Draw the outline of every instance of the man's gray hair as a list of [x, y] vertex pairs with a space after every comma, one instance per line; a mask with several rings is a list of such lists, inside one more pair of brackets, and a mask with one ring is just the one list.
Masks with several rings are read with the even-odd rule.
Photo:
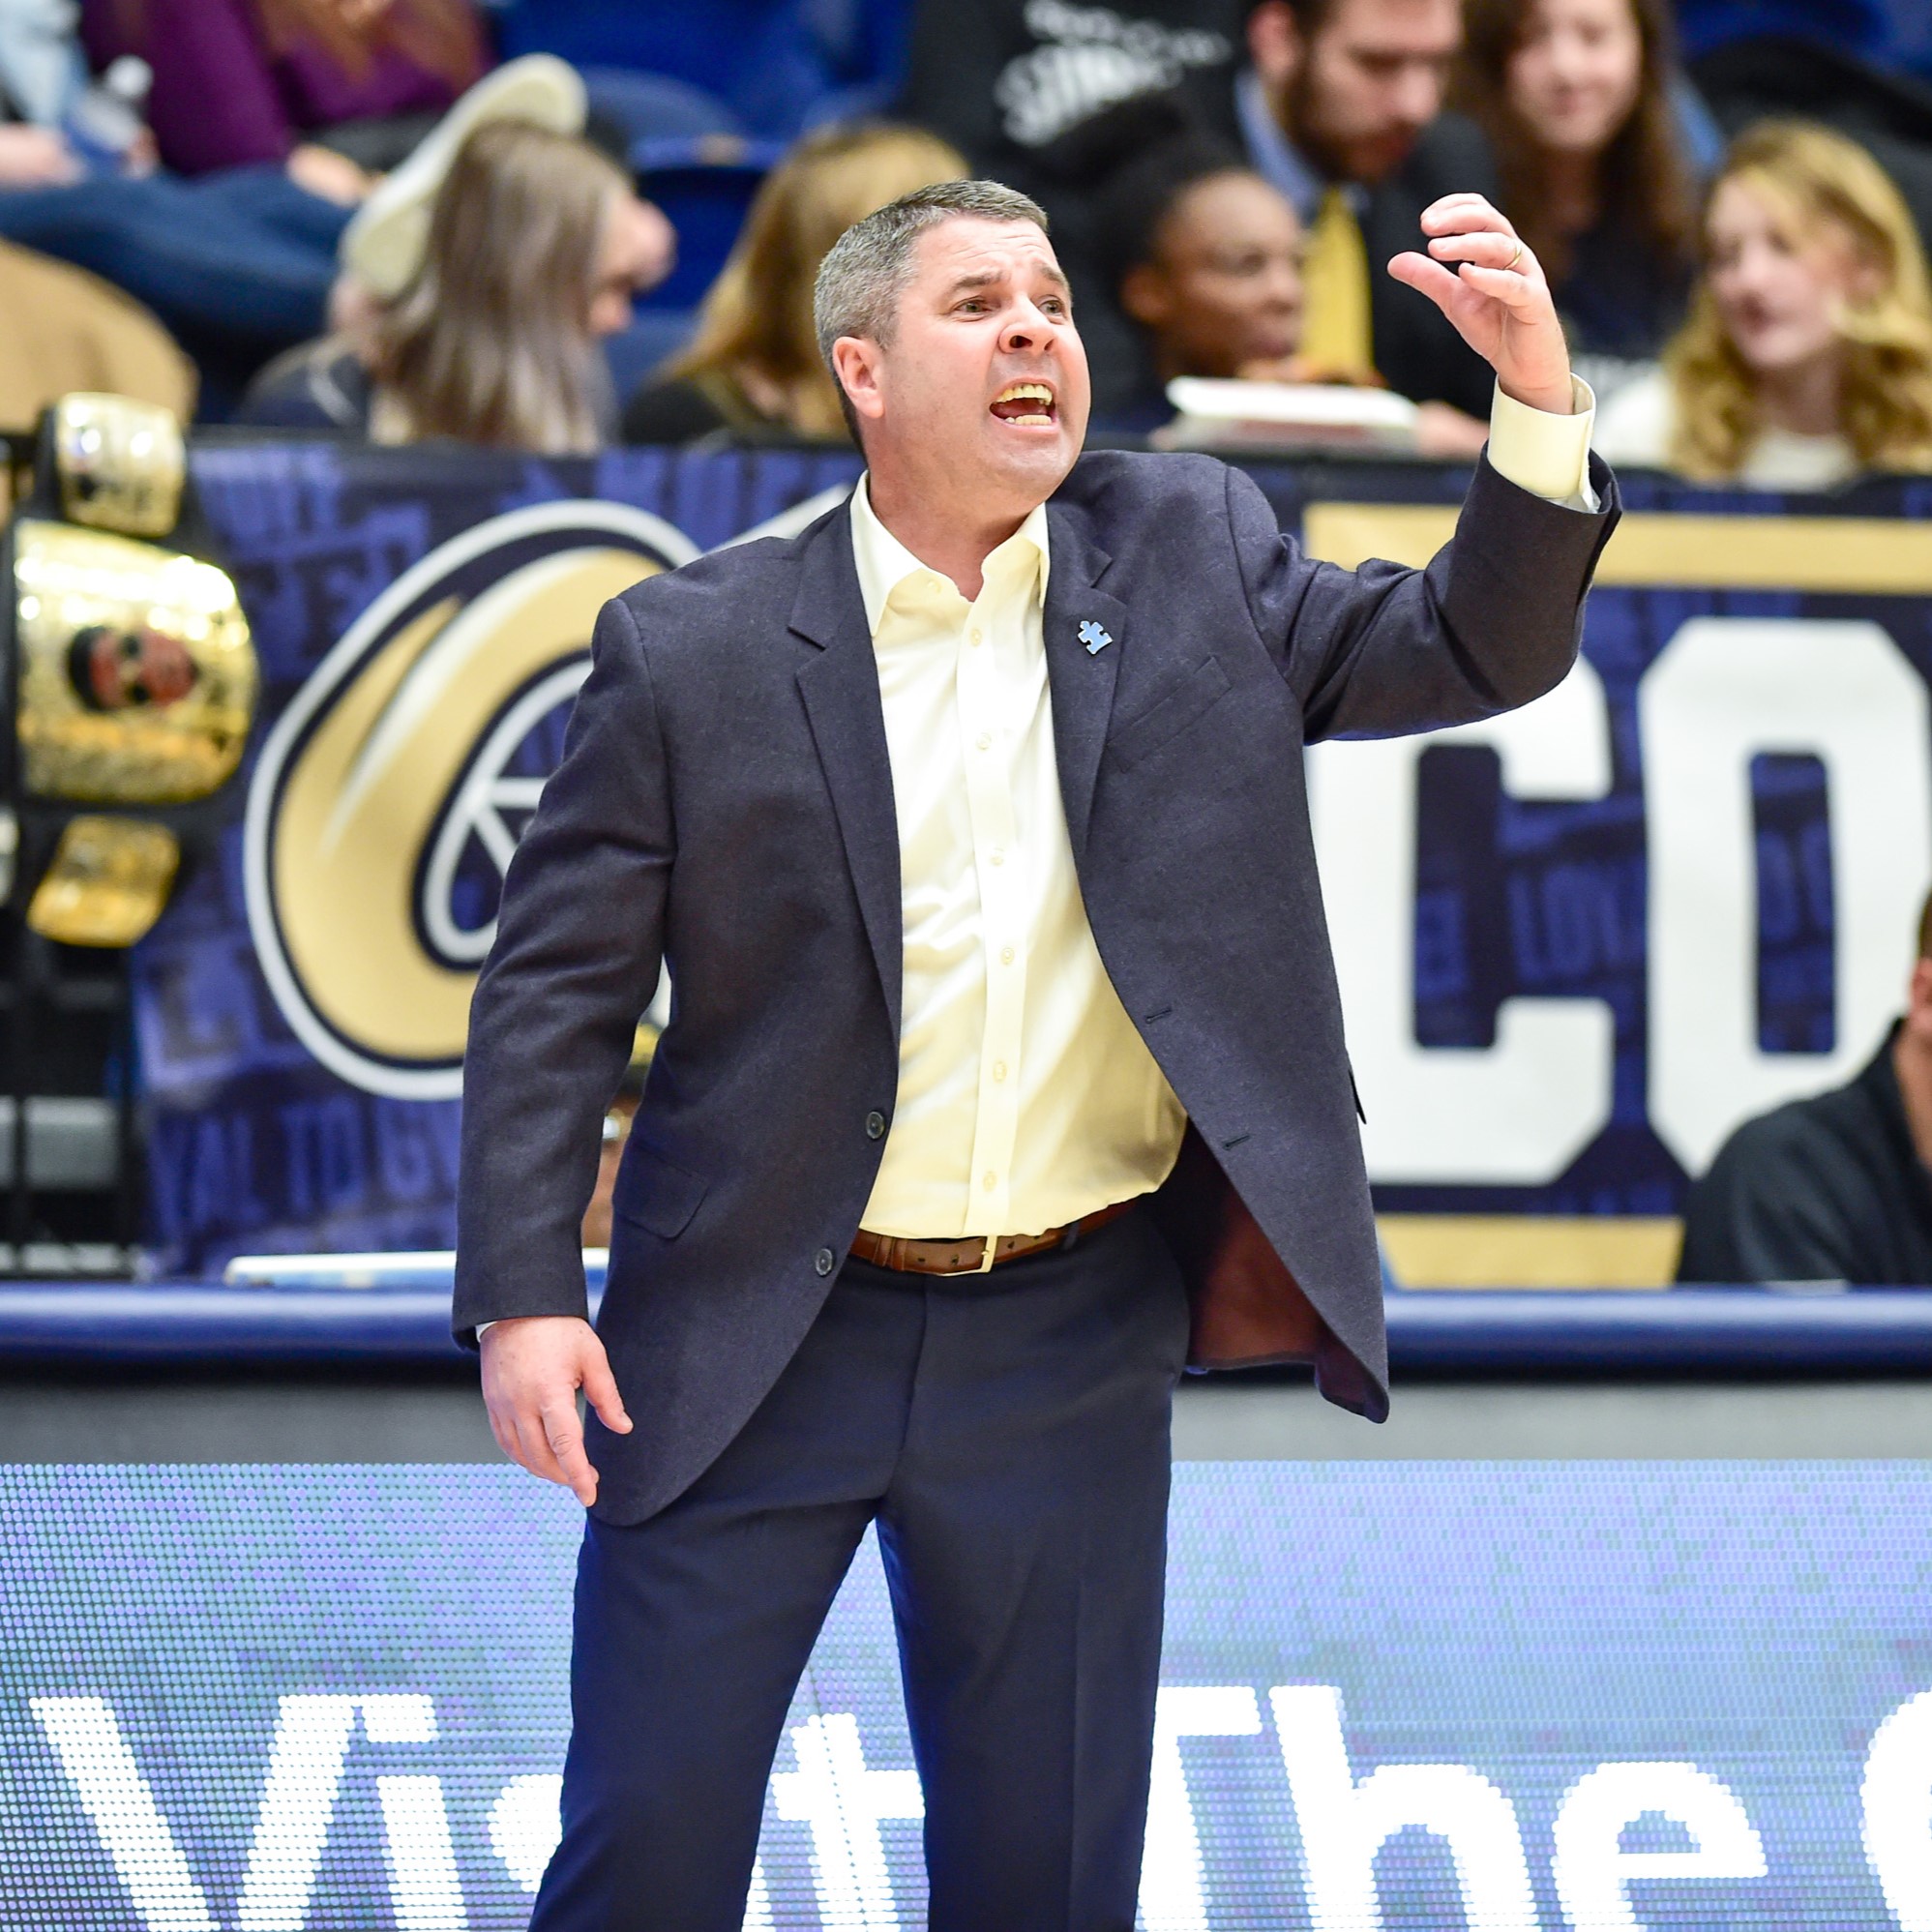
[[1035, 223], [1044, 233], [1050, 225], [1044, 210], [1029, 197], [998, 183], [985, 180], [955, 180], [917, 189], [867, 216], [846, 230], [823, 258], [815, 285], [815, 326], [818, 350], [829, 368], [833, 344], [843, 336], [867, 337], [883, 344], [890, 341], [900, 298], [911, 278], [913, 251], [920, 233], [957, 217]]

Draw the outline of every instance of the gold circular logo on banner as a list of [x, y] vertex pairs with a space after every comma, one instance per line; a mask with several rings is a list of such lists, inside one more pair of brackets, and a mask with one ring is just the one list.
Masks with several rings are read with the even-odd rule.
[[473, 844], [501, 874], [516, 844], [505, 813], [534, 806], [542, 782], [505, 769], [542, 720], [570, 701], [588, 668], [588, 641], [600, 606], [642, 577], [689, 560], [697, 550], [674, 527], [644, 512], [609, 502], [566, 501], [519, 510], [486, 521], [424, 557], [374, 601], [302, 687], [270, 732], [250, 787], [245, 831], [247, 903], [253, 942], [278, 1006], [305, 1046], [339, 1077], [367, 1091], [414, 1100], [457, 1097], [471, 993], [495, 928], [461, 926], [450, 901], [461, 855]]

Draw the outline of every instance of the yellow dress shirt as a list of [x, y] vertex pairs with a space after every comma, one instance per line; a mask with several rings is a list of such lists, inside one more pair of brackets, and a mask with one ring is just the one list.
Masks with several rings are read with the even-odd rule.
[[[879, 676], [901, 848], [904, 962], [899, 1082], [894, 1114], [862, 1226], [880, 1234], [927, 1238], [1035, 1234], [1158, 1187], [1172, 1170], [1185, 1127], [1184, 1113], [1108, 979], [1085, 914], [1059, 791], [1041, 624], [1050, 550], [1044, 506], [988, 556], [975, 601], [907, 551], [877, 519], [862, 478], [850, 501], [854, 557]], [[1568, 418], [1531, 409], [1496, 392], [1489, 461], [1509, 482], [1572, 508], [1595, 509], [1586, 471], [1594, 397], [1577, 381]]]
[[985, 560], [981, 592], [970, 605], [950, 580], [917, 561], [877, 520], [863, 479], [852, 495], [852, 545], [879, 675], [901, 847], [904, 959], [899, 1085], [894, 1114], [863, 1226], [881, 1234], [931, 1237], [1038, 1233], [1157, 1187], [1173, 1167], [1186, 1123], [1182, 1110], [1108, 980], [1085, 914], [1059, 791], [1042, 630], [1049, 542], [1043, 506]]

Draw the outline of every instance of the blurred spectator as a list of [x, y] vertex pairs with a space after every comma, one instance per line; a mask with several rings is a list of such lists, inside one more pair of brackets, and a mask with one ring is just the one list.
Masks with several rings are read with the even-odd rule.
[[1727, 1283], [1826, 1281], [1866, 1285], [1932, 1285], [1932, 898], [1920, 917], [1917, 958], [1909, 982], [1906, 1011], [1868, 1066], [1848, 1086], [1786, 1105], [1739, 1127], [1687, 1197], [1679, 1281]]
[[[1139, 331], [1116, 306], [1118, 247], [1104, 201], [1107, 180], [1127, 153], [1167, 139], [1189, 121], [1238, 148], [1232, 88], [1249, 0], [1127, 0], [1104, 6], [1082, 0], [920, 0], [914, 11], [909, 67], [899, 112], [943, 135], [968, 157], [971, 172], [1019, 188], [1039, 201], [1051, 218], [1055, 253], [1069, 279], [1092, 374], [1094, 410], [1101, 419], [1144, 409], [1151, 382]], [[1178, 111], [1167, 116], [1136, 114], [1136, 108], [1170, 96]]]
[[188, 180], [163, 171], [139, 179], [101, 175], [68, 185], [0, 191], [0, 235], [101, 275], [151, 308], [198, 364], [204, 414], [225, 416], [267, 359], [329, 327], [328, 306], [341, 248], [353, 221], [361, 271], [391, 293], [407, 279], [407, 270], [384, 280], [396, 263], [420, 261], [428, 205], [457, 141], [481, 121], [510, 115], [558, 127], [582, 126], [582, 85], [558, 62], [506, 63], [470, 90], [357, 211], [299, 187], [281, 166], [248, 166]]
[[801, 141], [760, 186], [738, 243], [700, 308], [696, 337], [623, 411], [624, 440], [636, 443], [681, 443], [720, 431], [745, 435], [844, 439], [847, 434], [836, 390], [817, 351], [813, 319], [813, 292], [818, 265], [834, 241], [857, 220], [916, 188], [964, 176], [966, 163], [951, 146], [921, 130], [880, 122], [824, 130]]
[[1294, 206], [1305, 229], [1303, 350], [1312, 362], [1339, 374], [1373, 372], [1403, 396], [1448, 406], [1429, 413], [1423, 428], [1424, 449], [1438, 455], [1472, 455], [1484, 441], [1493, 374], [1430, 301], [1386, 276], [1386, 262], [1397, 253], [1419, 246], [1419, 216], [1428, 203], [1450, 192], [1495, 193], [1494, 167], [1486, 142], [1471, 122], [1441, 111], [1449, 71], [1462, 46], [1461, 0], [1261, 0], [1249, 16], [1247, 35], [1252, 64], [1235, 82], [1237, 114], [1251, 162]]
[[1678, 76], [1666, 0], [1468, 0], [1467, 45], [1457, 90], [1457, 101], [1486, 132], [1497, 157], [1503, 209], [1544, 268], [1577, 357], [1653, 360], [1681, 318], [1692, 271], [1696, 187], [1673, 95]]
[[947, 0], [926, 0], [916, 8], [903, 110], [954, 141], [987, 175], [1048, 195], [1068, 177], [1069, 153], [1090, 121], [1126, 102], [1187, 87], [1207, 125], [1218, 132], [1250, 0], [1136, 0], [1129, 10], [1051, 0], [987, 0], [966, 8]]
[[[163, 163], [178, 174], [196, 175], [243, 165], [283, 165], [298, 184], [329, 199], [352, 203], [369, 188], [364, 166], [383, 167], [401, 160], [434, 117], [479, 78], [488, 64], [482, 27], [469, 0], [83, 0], [84, 36], [96, 65], [132, 53], [148, 63], [154, 77], [147, 110]], [[369, 122], [361, 130], [359, 157], [313, 139]], [[380, 123], [402, 121], [393, 142], [385, 142]]]
[[5, 315], [7, 353], [0, 361], [0, 426], [15, 431], [29, 430], [46, 405], [72, 391], [105, 391], [166, 406], [184, 423], [193, 415], [196, 385], [193, 366], [153, 316], [111, 285], [66, 264], [0, 241], [0, 313]]
[[1868, 154], [1841, 134], [1801, 123], [1769, 123], [1742, 134], [1728, 153], [1708, 204], [1704, 226], [1704, 266], [1686, 324], [1668, 348], [1663, 370], [1612, 397], [1597, 417], [1594, 443], [1611, 462], [1671, 467], [1695, 480], [1789, 489], [1829, 488], [1862, 469], [1917, 470], [1932, 467], [1932, 286], [1916, 228], [1896, 189]]
[[[1720, 28], [1704, 7], [1680, 6], [1679, 20], [1693, 58], [1691, 74], [1718, 127], [1731, 136], [1763, 120], [1805, 120], [1829, 127], [1866, 148], [1892, 178], [1918, 224], [1921, 242], [1932, 248], [1932, 89], [1916, 74], [1898, 72], [1888, 35], [1861, 32], [1858, 15], [1873, 11], [1839, 0], [1768, 6], [1757, 0], [1740, 7], [1726, 1], [1731, 19]], [[1895, 26], [1909, 17], [1906, 6], [1887, 8]], [[1932, 21], [1932, 11], [1916, 4], [1911, 10]]]
[[299, 188], [279, 169], [243, 169], [189, 182], [162, 172], [140, 178], [102, 175], [63, 185], [0, 190], [0, 236], [97, 274], [146, 305], [193, 357], [201, 373], [204, 407], [222, 414], [264, 359], [322, 327], [340, 236], [351, 211]]
[[584, 82], [565, 62], [541, 53], [506, 62], [469, 89], [395, 167], [370, 190], [344, 230], [340, 251], [342, 264], [372, 295], [387, 303], [401, 294], [422, 264], [433, 205], [458, 151], [475, 129], [494, 120], [527, 123], [566, 136], [585, 134], [588, 109]]
[[242, 416], [254, 423], [361, 430], [377, 442], [400, 443], [436, 436], [548, 453], [591, 451], [609, 439], [616, 413], [598, 342], [628, 324], [634, 292], [668, 273], [675, 241], [660, 212], [635, 195], [626, 175], [583, 140], [520, 122], [504, 120], [473, 131], [458, 151], [434, 205], [422, 266], [393, 305], [353, 315], [337, 311], [341, 333], [272, 365], [252, 392]]
[[1149, 430], [1168, 418], [1164, 385], [1174, 376], [1286, 376], [1299, 344], [1302, 298], [1300, 274], [1301, 227], [1292, 206], [1269, 183], [1211, 141], [1173, 142], [1122, 169], [1110, 191], [1119, 247], [1118, 284], [1121, 308], [1146, 332], [1156, 387], [1136, 410], [1115, 412], [1105, 427], [1119, 430]]

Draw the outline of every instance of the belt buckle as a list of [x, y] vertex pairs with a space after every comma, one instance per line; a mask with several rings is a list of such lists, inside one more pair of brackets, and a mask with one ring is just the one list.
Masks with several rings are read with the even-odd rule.
[[962, 1241], [968, 1238], [980, 1238], [984, 1244], [982, 1260], [970, 1266], [936, 1271], [936, 1278], [956, 1279], [969, 1275], [989, 1273], [996, 1261], [996, 1236], [977, 1237], [961, 1237]]

